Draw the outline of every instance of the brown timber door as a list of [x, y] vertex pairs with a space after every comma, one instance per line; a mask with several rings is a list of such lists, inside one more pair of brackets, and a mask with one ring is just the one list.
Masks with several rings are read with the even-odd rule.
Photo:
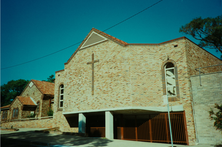
[[[131, 117], [131, 121], [125, 121], [124, 125], [122, 127], [118, 127], [119, 133], [121, 130], [121, 139], [128, 140], [148, 141], [151, 142], [161, 142], [170, 143], [170, 134], [168, 117], [168, 113], [161, 113], [159, 114], [154, 116], [150, 115], [146, 115], [146, 117], [140, 116], [141, 115], [133, 116]], [[186, 125], [185, 112], [174, 112], [170, 113], [171, 124], [173, 140], [174, 143], [187, 144], [188, 146], [188, 139]], [[132, 123], [132, 118], [134, 118], [134, 126]]]

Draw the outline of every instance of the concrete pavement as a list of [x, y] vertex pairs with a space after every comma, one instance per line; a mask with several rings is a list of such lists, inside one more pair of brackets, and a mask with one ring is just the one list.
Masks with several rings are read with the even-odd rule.
[[[2, 144], [3, 147], [6, 146], [12, 147], [17, 146], [41, 146], [62, 147], [66, 147], [70, 146], [81, 147], [105, 147], [103, 146], [112, 147], [171, 147], [171, 144], [157, 143], [143, 142], [137, 141], [117, 140], [119, 139], [110, 140], [105, 138], [95, 137], [83, 137], [71, 135], [67, 135], [60, 133], [51, 133], [35, 132], [35, 130], [43, 130], [43, 128], [20, 128], [19, 131], [11, 131], [1, 130], [1, 134]], [[212, 145], [195, 145], [195, 147], [215, 147]], [[174, 144], [174, 146], [181, 147], [189, 147], [186, 145], [182, 145]], [[222, 146], [214, 146], [217, 147], [222, 147]]]

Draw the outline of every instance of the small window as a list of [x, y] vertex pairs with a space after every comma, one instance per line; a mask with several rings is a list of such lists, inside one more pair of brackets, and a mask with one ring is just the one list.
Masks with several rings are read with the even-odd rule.
[[59, 108], [63, 108], [64, 94], [64, 85], [62, 85], [64, 84], [60, 85], [59, 92]]
[[7, 111], [3, 111], [2, 118], [3, 119], [7, 119]]
[[14, 108], [13, 111], [12, 119], [13, 118], [18, 118], [18, 108]]
[[166, 94], [170, 97], [172, 97], [177, 96], [176, 85], [175, 69], [174, 64], [170, 62], [168, 63], [166, 63], [164, 67], [165, 71], [165, 76], [166, 90]]

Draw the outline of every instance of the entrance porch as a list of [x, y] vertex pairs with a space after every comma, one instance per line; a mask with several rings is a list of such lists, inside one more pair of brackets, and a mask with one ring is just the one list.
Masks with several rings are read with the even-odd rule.
[[[78, 118], [79, 125], [78, 125], [80, 133], [86, 133], [90, 137], [105, 137], [109, 139], [114, 139], [129, 140], [140, 141], [155, 142], [170, 143], [170, 134], [168, 116], [167, 111], [163, 112], [153, 111], [141, 109], [118, 109], [120, 110], [104, 111], [101, 110], [97, 111], [93, 110], [93, 112], [87, 111], [78, 113], [79, 117]], [[171, 112], [170, 115], [173, 139], [173, 142], [178, 144], [189, 144], [188, 139], [186, 125], [185, 111], [181, 110], [183, 111]]]

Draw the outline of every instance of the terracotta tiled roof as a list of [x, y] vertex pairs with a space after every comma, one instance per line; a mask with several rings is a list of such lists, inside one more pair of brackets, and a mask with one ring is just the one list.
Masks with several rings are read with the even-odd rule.
[[32, 98], [28, 97], [17, 96], [17, 97], [22, 104], [25, 105], [34, 105], [35, 107], [36, 104]]
[[47, 82], [45, 81], [31, 80], [31, 81], [35, 82], [34, 83], [40, 91], [44, 94], [54, 95], [54, 83]]
[[3, 106], [2, 105], [1, 109], [5, 108], [9, 108], [10, 107], [10, 103], [9, 105]]

